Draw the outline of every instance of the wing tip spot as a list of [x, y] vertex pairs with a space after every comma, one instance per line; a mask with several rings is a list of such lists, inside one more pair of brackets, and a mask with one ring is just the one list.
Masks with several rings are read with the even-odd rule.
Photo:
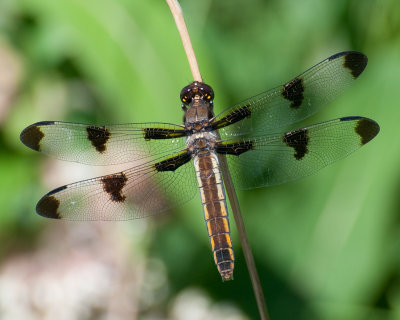
[[21, 132], [20, 136], [20, 140], [23, 144], [32, 149], [36, 151], [42, 151], [40, 150], [41, 148], [40, 143], [42, 139], [43, 139], [45, 135], [42, 131], [40, 127], [40, 123], [36, 123], [31, 125], [27, 127]]
[[354, 129], [357, 134], [361, 137], [361, 145], [363, 145], [367, 143], [373, 139], [379, 132], [380, 131], [380, 127], [377, 122], [371, 119], [363, 117], [357, 116], [350, 116], [341, 118], [340, 117], [340, 121], [356, 121], [355, 129]]
[[342, 58], [344, 59], [343, 66], [348, 69], [349, 69], [354, 79], [358, 78], [359, 76], [364, 70], [368, 62], [368, 59], [366, 55], [360, 52], [356, 51], [346, 51], [335, 54], [328, 58], [329, 61], [344, 57]]
[[361, 73], [363, 72], [367, 65], [368, 61], [368, 60], [367, 56], [359, 52], [351, 52], [347, 54], [346, 53], [345, 58], [344, 67], [349, 69], [354, 79], [358, 78]]
[[373, 139], [379, 133], [380, 129], [378, 123], [373, 120], [366, 118], [361, 118], [360, 121], [359, 119], [355, 128], [355, 132], [361, 137], [361, 145], [364, 145]]
[[40, 215], [47, 218], [57, 219], [61, 219], [61, 216], [58, 210], [59, 208], [60, 202], [54, 195], [50, 195], [53, 193], [49, 193], [40, 199], [36, 207], [36, 212]]

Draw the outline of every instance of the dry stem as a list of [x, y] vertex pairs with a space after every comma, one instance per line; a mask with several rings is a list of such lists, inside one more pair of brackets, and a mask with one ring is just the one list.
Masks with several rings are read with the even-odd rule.
[[170, 8], [171, 12], [173, 16], [183, 43], [184, 49], [185, 50], [190, 67], [194, 80], [195, 81], [203, 82], [198, 65], [188, 32], [181, 8], [179, 4], [176, 0], [166, 0], [166, 1]]

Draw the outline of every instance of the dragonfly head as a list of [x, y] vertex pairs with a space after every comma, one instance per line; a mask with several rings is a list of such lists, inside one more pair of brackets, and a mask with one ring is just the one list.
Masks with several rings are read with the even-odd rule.
[[194, 100], [203, 100], [209, 102], [212, 106], [212, 102], [214, 98], [214, 94], [213, 90], [210, 86], [206, 84], [201, 82], [196, 81], [183, 88], [180, 94], [180, 98], [183, 104], [183, 107], [188, 105]]

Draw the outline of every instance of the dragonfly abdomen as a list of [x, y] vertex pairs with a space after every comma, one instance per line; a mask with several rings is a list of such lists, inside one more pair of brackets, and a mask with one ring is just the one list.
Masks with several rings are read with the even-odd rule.
[[213, 253], [215, 262], [223, 280], [229, 280], [233, 279], [234, 260], [234, 256], [230, 234], [228, 214], [224, 189], [218, 164], [217, 154], [207, 151], [203, 153], [200, 153], [194, 157], [194, 162], [203, 208], [204, 216]]

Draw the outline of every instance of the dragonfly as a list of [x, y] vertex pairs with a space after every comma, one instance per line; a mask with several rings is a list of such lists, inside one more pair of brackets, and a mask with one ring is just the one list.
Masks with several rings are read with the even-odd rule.
[[157, 122], [108, 125], [96, 125], [54, 121], [45, 121], [34, 123], [23, 130], [19, 138], [29, 148], [60, 159], [91, 165], [103, 165], [131, 163], [127, 170], [62, 186], [44, 195], [37, 204], [36, 212], [46, 218], [73, 220], [125, 220], [145, 217], [169, 210], [190, 200], [199, 192], [214, 260], [223, 281], [233, 279], [234, 259], [223, 176], [220, 169], [221, 157], [225, 157], [235, 187], [243, 190], [279, 184], [305, 177], [348, 155], [373, 139], [379, 133], [380, 127], [373, 119], [357, 116], [348, 116], [289, 131], [282, 132], [284, 128], [312, 115], [347, 89], [364, 70], [368, 60], [364, 53], [348, 51], [333, 55], [284, 84], [248, 99], [216, 115], [213, 111], [214, 91], [209, 85], [196, 81], [183, 88], [180, 94], [184, 115], [183, 124], [176, 124]]

